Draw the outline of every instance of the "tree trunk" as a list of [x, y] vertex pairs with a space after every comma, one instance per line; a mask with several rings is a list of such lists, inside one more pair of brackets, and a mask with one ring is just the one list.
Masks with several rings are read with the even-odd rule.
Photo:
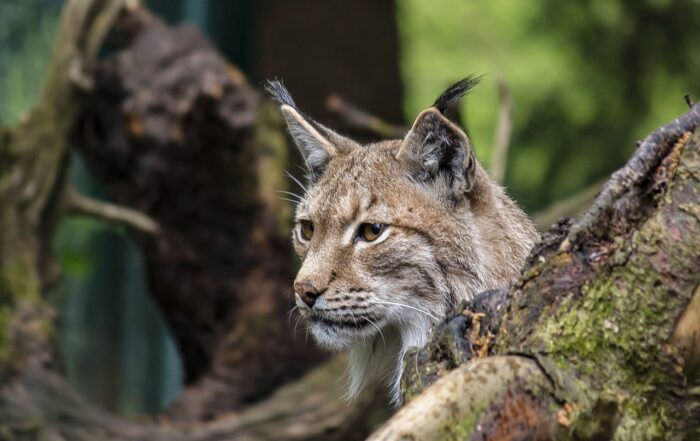
[[[284, 188], [283, 171], [272, 168], [286, 162], [286, 145], [280, 120], [264, 106], [241, 72], [225, 62], [196, 29], [186, 25], [171, 28], [143, 10], [137, 10], [119, 20], [113, 40], [126, 43], [115, 54], [97, 65], [94, 90], [84, 99], [86, 103], [71, 137], [90, 169], [103, 182], [112, 201], [150, 216], [159, 226], [157, 234], [134, 233], [146, 261], [149, 286], [177, 341], [185, 368], [187, 389], [171, 411], [174, 416], [208, 420], [218, 413], [239, 408], [269, 394], [282, 383], [298, 376], [322, 358], [318, 351], [290, 332], [287, 312], [292, 308], [291, 283], [291, 245], [279, 222], [282, 208], [274, 190]], [[259, 176], [271, 176], [271, 182], [260, 181]]]
[[27, 364], [37, 364], [49, 367], [59, 367], [51, 320], [52, 311], [42, 297], [42, 291], [56, 281], [58, 271], [51, 258], [51, 241], [53, 232], [63, 210], [68, 147], [67, 133], [79, 109], [81, 88], [89, 88], [91, 84], [87, 72], [94, 67], [97, 53], [116, 16], [122, 8], [122, 1], [117, 0], [109, 2], [74, 1], [64, 10], [51, 64], [36, 107], [24, 118], [14, 130], [0, 129], [0, 242], [0, 378], [4, 379], [17, 373]]

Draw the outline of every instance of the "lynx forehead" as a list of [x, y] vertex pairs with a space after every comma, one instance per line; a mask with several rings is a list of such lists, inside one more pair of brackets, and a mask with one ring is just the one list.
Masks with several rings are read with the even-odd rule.
[[420, 113], [405, 139], [361, 145], [334, 132], [302, 114], [280, 82], [269, 82], [268, 89], [280, 105], [291, 135], [306, 161], [308, 178], [296, 210], [293, 243], [303, 263], [294, 282], [297, 305], [318, 344], [333, 350], [350, 349], [349, 397], [354, 398], [368, 383], [383, 380], [396, 404], [399, 400], [399, 384], [403, 356], [408, 347], [424, 345], [430, 328], [440, 321], [455, 304], [484, 290], [507, 286], [516, 276], [537, 236], [534, 226], [522, 211], [487, 174], [474, 156], [469, 140], [463, 131], [444, 117], [443, 112], [449, 102], [460, 97], [478, 82], [474, 77], [468, 77], [450, 88], [438, 98], [434, 105]]

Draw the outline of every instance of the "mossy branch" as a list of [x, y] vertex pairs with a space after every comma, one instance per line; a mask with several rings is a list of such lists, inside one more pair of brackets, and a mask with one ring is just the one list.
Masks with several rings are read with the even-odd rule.
[[[83, 75], [88, 75], [95, 62], [96, 53], [122, 6], [122, 1], [69, 0], [63, 9], [52, 55], [37, 103], [15, 127], [4, 129], [0, 137], [0, 264], [0, 316], [18, 316], [16, 308], [33, 306], [37, 316], [46, 317], [48, 306], [41, 301], [41, 291], [50, 282], [45, 279], [52, 272], [50, 259], [53, 234], [62, 213], [62, 203], [67, 175], [68, 149], [67, 136], [78, 110], [79, 90], [71, 74], [77, 67]], [[12, 347], [4, 352], [11, 358], [23, 356], [30, 360], [36, 354], [40, 359], [46, 352], [45, 347], [54, 344], [48, 341], [53, 327], [48, 321], [45, 327], [37, 327], [28, 333], [20, 330], [31, 321], [27, 320], [14, 327], [7, 323], [0, 323], [0, 339]], [[16, 335], [33, 335], [45, 343], [35, 345], [12, 341]], [[0, 360], [0, 373], [5, 368]]]

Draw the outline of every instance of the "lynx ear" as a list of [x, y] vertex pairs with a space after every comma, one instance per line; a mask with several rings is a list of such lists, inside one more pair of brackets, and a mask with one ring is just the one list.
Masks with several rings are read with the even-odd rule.
[[476, 164], [470, 143], [465, 133], [441, 114], [436, 108], [429, 108], [419, 114], [412, 128], [405, 138], [397, 155], [397, 159], [408, 161], [413, 170], [414, 176], [418, 181], [427, 182], [435, 180], [439, 175], [444, 174], [454, 196], [467, 193], [472, 187], [474, 171]]
[[352, 141], [341, 136], [299, 112], [293, 100], [281, 82], [274, 80], [267, 83], [266, 88], [274, 100], [279, 104], [292, 138], [299, 149], [305, 161], [310, 179], [313, 183], [321, 176], [331, 158], [337, 155], [339, 151], [353, 145]]
[[322, 174], [331, 158], [337, 154], [336, 149], [330, 141], [325, 137], [306, 119], [294, 108], [288, 105], [282, 105], [281, 110], [285, 119], [292, 138], [302, 154], [306, 163], [312, 181], [314, 181]]
[[465, 94], [479, 82], [477, 77], [468, 77], [446, 90], [436, 101], [433, 107], [427, 109], [419, 114], [411, 129], [404, 139], [396, 157], [400, 160], [407, 161], [413, 172], [416, 179], [422, 182], [429, 182], [435, 180], [439, 175], [444, 175], [452, 193], [456, 197], [469, 192], [473, 185], [476, 162], [470, 142], [463, 130], [444, 116], [443, 112], [448, 105]]

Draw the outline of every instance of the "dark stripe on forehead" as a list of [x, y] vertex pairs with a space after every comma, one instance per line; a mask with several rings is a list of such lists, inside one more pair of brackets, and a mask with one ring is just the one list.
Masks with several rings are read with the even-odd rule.
[[426, 241], [433, 251], [437, 248], [437, 245], [434, 238], [427, 232], [418, 227], [413, 226], [409, 226], [403, 225], [399, 223], [394, 223], [392, 226], [413, 234], [417, 235], [421, 237]]
[[[318, 199], [312, 204], [316, 211], [319, 211], [329, 217], [327, 220], [339, 222], [342, 224], [355, 221], [361, 212], [369, 210], [376, 204], [378, 200], [377, 196], [373, 193], [373, 189], [361, 186], [363, 180], [357, 178], [362, 173], [358, 169], [353, 170], [353, 164], [350, 164], [333, 171], [333, 176], [331, 177], [322, 184], [324, 190], [318, 192]], [[341, 199], [352, 196], [349, 209], [342, 212], [338, 211], [338, 205]]]
[[346, 195], [350, 189], [352, 189], [357, 180], [354, 176], [350, 180], [350, 171], [354, 168], [355, 162], [355, 157], [346, 157], [342, 159], [345, 162], [333, 164], [332, 170], [327, 170], [325, 174], [332, 173], [332, 177], [327, 175], [326, 179], [322, 179], [316, 187], [323, 190], [319, 192], [320, 199], [314, 205], [325, 211], [336, 205], [339, 197]]
[[365, 209], [365, 210], [369, 210], [371, 208], [376, 204], [377, 200], [377, 198], [375, 194], [372, 193], [374, 192], [370, 192], [370, 198]]

